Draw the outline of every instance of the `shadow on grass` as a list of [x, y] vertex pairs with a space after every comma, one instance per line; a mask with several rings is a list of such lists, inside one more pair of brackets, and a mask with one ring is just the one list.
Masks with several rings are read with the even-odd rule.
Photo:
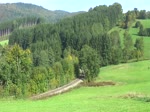
[[132, 99], [137, 101], [148, 102], [150, 103], [150, 96], [149, 96], [142, 94], [134, 92], [133, 92], [120, 96], [120, 98], [128, 99]]

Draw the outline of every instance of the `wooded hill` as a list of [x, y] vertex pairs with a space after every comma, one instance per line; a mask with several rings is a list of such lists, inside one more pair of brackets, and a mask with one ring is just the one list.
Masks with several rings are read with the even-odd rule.
[[[39, 25], [32, 29], [28, 29], [16, 30], [10, 35], [9, 44], [13, 46], [16, 42], [18, 44], [24, 49], [30, 48], [33, 53], [36, 51], [37, 52], [41, 52], [39, 51], [46, 50], [46, 52], [50, 46], [54, 52], [56, 52], [55, 56], [57, 61], [58, 61], [62, 58], [63, 52], [66, 48], [70, 47], [75, 50], [80, 51], [84, 45], [88, 45], [98, 51], [99, 56], [99, 60], [102, 56], [103, 58], [103, 65], [107, 65], [111, 63], [108, 58], [107, 58], [110, 52], [105, 53], [106, 51], [104, 50], [110, 49], [111, 46], [106, 44], [110, 44], [106, 41], [111, 41], [108, 39], [111, 39], [107, 34], [108, 31], [115, 26], [122, 17], [122, 8], [120, 4], [116, 3], [108, 7], [104, 5], [102, 6], [98, 6], [93, 9], [90, 9], [89, 12], [75, 16], [74, 17], [65, 19], [57, 23], [52, 25], [50, 24], [43, 24]], [[119, 37], [117, 37], [116, 40], [118, 42], [118, 46], [120, 44], [119, 41], [120, 43]], [[105, 61], [105, 55], [107, 59]], [[119, 33], [117, 32], [118, 33], [114, 35], [116, 35]], [[115, 42], [114, 45], [116, 44]]]
[[59, 10], [53, 11], [48, 10], [40, 6], [32, 5], [34, 4], [18, 3], [14, 3], [10, 4], [9, 3], [5, 4], [0, 4], [0, 23], [9, 21], [14, 20], [19, 18], [30, 17], [45, 18], [43, 19], [47, 21], [45, 22], [49, 22], [53, 23], [58, 21], [64, 18], [73, 16], [79, 13], [83, 13], [81, 12], [71, 13], [64, 11]]
[[[54, 23], [59, 21], [64, 18], [71, 17], [80, 13], [84, 13], [82, 12], [70, 13], [68, 12], [59, 10], [55, 11], [51, 11], [43, 8], [43, 7], [30, 4], [20, 3], [15, 3], [11, 4], [0, 4], [0, 37], [5, 36], [11, 33], [14, 29], [19, 28], [27, 27], [39, 24], [40, 23]], [[0, 38], [0, 40], [5, 39], [2, 37], [2, 39]]]
[[1, 40], [3, 37], [3, 36], [7, 36], [8, 35], [13, 31], [16, 29], [19, 29], [27, 27], [31, 27], [41, 23], [44, 23], [44, 19], [39, 17], [23, 17], [25, 18], [21, 18], [6, 22], [1, 23], [0, 26], [0, 42]]

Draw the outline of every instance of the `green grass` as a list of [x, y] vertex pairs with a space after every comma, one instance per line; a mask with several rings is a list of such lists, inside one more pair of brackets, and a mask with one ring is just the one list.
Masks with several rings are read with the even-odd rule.
[[[144, 36], [143, 35], [144, 41], [144, 56], [146, 59], [150, 59], [150, 37]], [[136, 38], [139, 38], [141, 36], [138, 36], [139, 28], [133, 28], [134, 25], [135, 27], [135, 22], [129, 30], [130, 34], [131, 34], [134, 41], [135, 43]], [[144, 28], [150, 28], [150, 19], [146, 19], [148, 20], [136, 20], [139, 21], [143, 24]]]
[[145, 19], [147, 20], [136, 20], [139, 21], [144, 25], [144, 28], [150, 28], [150, 19]]
[[[144, 38], [144, 58], [149, 59], [150, 59], [150, 37], [143, 36]], [[129, 29], [129, 33], [131, 34], [133, 41], [134, 43], [137, 37], [138, 38], [141, 36], [138, 36], [139, 28], [134, 28], [136, 22], [135, 21]], [[121, 43], [123, 47], [123, 36], [125, 31], [126, 30], [118, 27], [115, 27], [109, 31], [109, 33], [115, 30], [119, 31], [119, 32], [121, 39]], [[139, 21], [143, 24], [144, 28], [150, 28], [150, 19], [145, 19], [147, 20], [136, 20]]]
[[[147, 97], [148, 101], [149, 100], [150, 92], [150, 69], [147, 68], [150, 67], [150, 60], [146, 60], [148, 61], [143, 61], [139, 62], [124, 64], [117, 65], [101, 68], [101, 72], [97, 81], [113, 81], [117, 83], [117, 85], [115, 86], [93, 87], [81, 87], [73, 90], [67, 93], [62, 94], [45, 100], [36, 101], [22, 100], [12, 100], [4, 99], [0, 101], [0, 112], [149, 112], [150, 110], [150, 104], [149, 102], [145, 102]], [[146, 96], [143, 98], [131, 99], [133, 98], [124, 98], [122, 97], [130, 93], [136, 93], [141, 94]]]
[[3, 40], [5, 41], [1, 41], [0, 44], [1, 45], [3, 46], [8, 45], [8, 40]]

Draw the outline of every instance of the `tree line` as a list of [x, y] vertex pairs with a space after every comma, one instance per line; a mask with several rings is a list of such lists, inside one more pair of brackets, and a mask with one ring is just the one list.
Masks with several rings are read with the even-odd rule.
[[137, 8], [134, 8], [134, 10], [129, 11], [123, 15], [123, 20], [118, 22], [118, 24], [121, 28], [128, 29], [130, 26], [131, 28], [132, 23], [136, 21], [136, 19], [150, 19], [150, 11], [142, 10], [139, 11]]

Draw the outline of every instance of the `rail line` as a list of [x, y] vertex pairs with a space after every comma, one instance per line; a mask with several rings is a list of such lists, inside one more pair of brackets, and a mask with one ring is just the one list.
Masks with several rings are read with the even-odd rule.
[[76, 79], [71, 82], [61, 87], [57, 88], [53, 90], [48, 91], [34, 96], [30, 97], [31, 100], [38, 100], [46, 98], [59, 94], [63, 93], [75, 87], [84, 81], [80, 79]]

